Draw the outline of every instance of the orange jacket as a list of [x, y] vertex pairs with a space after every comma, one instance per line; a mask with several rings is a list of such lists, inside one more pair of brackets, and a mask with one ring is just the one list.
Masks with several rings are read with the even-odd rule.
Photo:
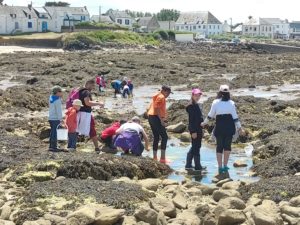
[[77, 128], [77, 110], [74, 108], [72, 107], [68, 109], [66, 113], [65, 124], [66, 124], [68, 128], [68, 132], [71, 133], [75, 133]]
[[166, 99], [164, 95], [160, 92], [158, 93], [152, 97], [152, 101], [150, 107], [148, 111], [148, 115], [157, 115], [157, 113], [156, 114], [155, 109], [159, 108], [159, 114], [158, 116], [161, 118], [165, 118], [167, 117], [166, 104]]

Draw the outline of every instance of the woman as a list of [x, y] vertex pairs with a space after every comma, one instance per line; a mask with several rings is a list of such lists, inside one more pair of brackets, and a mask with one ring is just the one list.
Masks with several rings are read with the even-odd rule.
[[[214, 131], [214, 134], [216, 138], [217, 144], [217, 157], [219, 172], [219, 174], [228, 172], [229, 168], [228, 166], [228, 162], [231, 150], [231, 147], [233, 136], [236, 132], [237, 129], [240, 135], [244, 135], [244, 132], [241, 126], [236, 110], [235, 104], [230, 98], [229, 85], [221, 85], [220, 90], [218, 94], [218, 99], [214, 100], [213, 102], [208, 116], [202, 124], [202, 127], [208, 124], [209, 120], [216, 119], [216, 123]], [[223, 152], [224, 154], [224, 162], [223, 159]]]
[[[143, 151], [144, 151], [144, 147], [148, 152], [149, 150], [149, 144], [148, 137], [140, 124], [140, 120], [138, 116], [134, 116], [131, 121], [124, 124], [115, 132], [117, 136], [114, 143], [115, 146], [123, 149], [124, 153], [129, 153], [130, 150], [132, 154], [136, 156], [141, 156]], [[142, 143], [141, 135], [142, 135], [142, 137], [145, 141], [145, 148]]]
[[202, 91], [197, 88], [192, 90], [192, 96], [190, 104], [186, 107], [186, 110], [188, 114], [189, 120], [189, 124], [188, 128], [192, 138], [191, 143], [192, 145], [188, 153], [187, 152], [186, 167], [185, 165], [186, 170], [193, 170], [192, 164], [193, 158], [194, 160], [195, 167], [194, 170], [197, 171], [201, 171], [203, 168], [200, 161], [200, 151], [202, 139], [203, 134], [201, 124], [203, 121], [203, 117], [201, 109], [198, 103], [202, 95]]

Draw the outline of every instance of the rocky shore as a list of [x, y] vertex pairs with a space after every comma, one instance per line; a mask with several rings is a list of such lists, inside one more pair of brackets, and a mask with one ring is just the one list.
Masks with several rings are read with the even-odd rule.
[[[0, 54], [0, 80], [0, 85], [0, 225], [89, 225], [129, 225], [139, 224], [162, 225], [167, 224], [180, 225], [232, 225], [236, 224], [251, 225], [300, 225], [300, 153], [299, 148], [300, 98], [293, 100], [277, 100], [275, 95], [272, 100], [250, 96], [234, 96], [242, 123], [246, 127], [247, 135], [245, 139], [240, 139], [238, 143], [250, 143], [254, 146], [253, 159], [253, 173], [261, 178], [258, 182], [252, 183], [227, 179], [215, 179], [216, 184], [206, 185], [185, 179], [181, 182], [167, 179], [172, 170], [169, 166], [158, 163], [149, 158], [124, 157], [107, 154], [96, 155], [89, 143], [79, 142], [79, 151], [75, 153], [66, 153], [52, 154], [46, 151], [49, 132], [46, 115], [48, 95], [51, 86], [57, 84], [63, 86], [67, 91], [80, 85], [100, 71], [106, 72], [108, 81], [125, 76], [132, 78], [136, 86], [158, 85], [166, 83], [177, 87], [177, 91], [188, 90], [197, 83], [206, 93], [215, 91], [221, 83], [228, 83], [234, 89], [262, 86], [271, 93], [275, 85], [300, 84], [300, 63], [298, 54], [271, 54], [249, 48], [217, 45], [181, 45], [168, 44], [160, 48], [148, 49], [104, 49], [96, 51], [63, 52], [23, 52], [15, 54]], [[188, 140], [185, 136], [187, 121], [185, 109], [186, 100], [174, 101], [169, 110], [170, 119], [170, 134], [179, 135]], [[123, 113], [106, 110], [95, 110], [98, 131], [116, 119], [129, 118], [136, 114], [135, 109], [130, 107]], [[213, 99], [210, 95], [203, 105], [205, 115]], [[300, 97], [299, 90], [291, 91], [286, 90], [284, 94]], [[111, 94], [108, 90], [105, 97], [110, 98]], [[95, 92], [97, 98], [103, 100], [105, 96], [98, 96]], [[143, 120], [147, 130], [149, 130], [146, 120]], [[209, 140], [208, 131], [204, 139]]]

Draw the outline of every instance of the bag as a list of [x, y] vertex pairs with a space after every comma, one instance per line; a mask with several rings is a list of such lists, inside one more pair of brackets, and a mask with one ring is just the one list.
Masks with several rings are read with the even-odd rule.
[[66, 109], [68, 109], [72, 107], [73, 105], [73, 101], [77, 99], [79, 99], [79, 93], [81, 89], [79, 88], [76, 88], [72, 89], [70, 93], [66, 102]]

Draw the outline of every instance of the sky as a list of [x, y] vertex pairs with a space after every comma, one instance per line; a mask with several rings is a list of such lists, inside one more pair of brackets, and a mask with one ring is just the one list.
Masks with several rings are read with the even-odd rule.
[[[137, 0], [88, 0], [84, 1], [80, 0], [64, 0], [71, 4], [71, 6], [87, 6], [91, 15], [99, 14], [99, 4], [102, 8], [102, 13], [106, 12], [109, 8], [122, 10], [129, 9], [133, 11], [139, 11], [156, 13], [163, 8], [171, 8], [176, 9], [182, 12], [195, 11], [209, 11], [217, 17], [221, 21], [230, 20], [231, 17], [234, 23], [245, 22], [250, 15], [256, 18], [262, 17], [287, 19], [290, 21], [295, 20], [300, 21], [300, 15], [299, 11], [300, 7], [300, 0], [287, 0], [283, 1], [275, 0], [254, 0], [250, 1], [240, 0], [210, 0], [206, 1], [192, 0], [151, 0], [147, 1]], [[11, 5], [26, 5], [32, 1], [30, 0], [4, 0], [4, 3]], [[33, 6], [44, 6], [45, 0], [32, 0]]]

